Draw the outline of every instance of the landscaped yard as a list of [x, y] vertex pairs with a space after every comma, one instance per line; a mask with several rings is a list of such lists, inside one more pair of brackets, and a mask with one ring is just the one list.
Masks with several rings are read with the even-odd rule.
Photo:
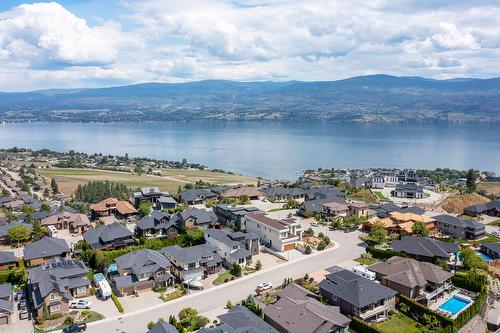
[[377, 262], [377, 260], [373, 258], [367, 258], [359, 257], [353, 260], [363, 265], [371, 265]]
[[220, 274], [219, 274], [217, 278], [214, 280], [213, 284], [215, 285], [219, 285], [232, 280], [234, 277], [231, 273], [227, 272], [225, 272]]
[[410, 333], [416, 333], [427, 332], [427, 330], [421, 325], [416, 322], [410, 318], [400, 313], [394, 313], [391, 318], [381, 323], [373, 325], [384, 332], [389, 333], [399, 332]]
[[165, 302], [173, 300], [183, 296], [186, 292], [187, 291], [179, 289], [167, 295], [162, 294], [161, 299]]
[[500, 240], [500, 238], [494, 235], [490, 234], [485, 234], [486, 237], [485, 238], [478, 241], [480, 243], [488, 243], [499, 242]]
[[383, 195], [382, 192], [378, 191], [373, 191], [373, 193], [378, 199], [383, 200], [388, 200], [388, 198]]
[[488, 225], [493, 226], [499, 226], [500, 224], [500, 219], [498, 219], [493, 221], [489, 223], [488, 224]]

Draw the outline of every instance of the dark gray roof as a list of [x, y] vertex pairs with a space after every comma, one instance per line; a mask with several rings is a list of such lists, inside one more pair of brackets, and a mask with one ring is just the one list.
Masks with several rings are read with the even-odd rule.
[[407, 183], [401, 184], [403, 183], [397, 183], [396, 186], [395, 190], [398, 191], [415, 192], [419, 193], [423, 193], [423, 187], [419, 185], [412, 183]]
[[209, 229], [205, 230], [205, 233], [206, 237], [210, 238], [210, 237], [215, 239], [218, 241], [228, 245], [231, 247], [235, 246], [239, 246], [241, 244], [237, 241], [233, 240], [230, 236], [230, 232], [226, 232], [221, 229], [217, 229], [211, 228], [213, 229]]
[[102, 247], [104, 244], [113, 242], [115, 240], [134, 237], [133, 236], [132, 232], [117, 222], [115, 222], [108, 225], [99, 226], [98, 228], [94, 229], [90, 229], [84, 233], [83, 237], [86, 242], [90, 245], [92, 249], [96, 249]]
[[[324, 280], [320, 282], [319, 287], [327, 291], [349, 303], [361, 308], [384, 299], [390, 298], [395, 296], [397, 292], [391, 289], [364, 278], [352, 273], [355, 277], [340, 270], [336, 272], [326, 275]], [[344, 281], [342, 282], [332, 282], [334, 281]]]
[[481, 246], [495, 252], [500, 253], [500, 242], [496, 242], [492, 243], [482, 243]]
[[188, 189], [180, 193], [181, 197], [182, 195], [182, 200], [186, 202], [192, 202], [217, 197], [217, 194], [214, 193], [209, 190], [205, 189]]
[[31, 224], [16, 222], [13, 222], [0, 226], [0, 236], [6, 236], [8, 235], [8, 231], [13, 227], [19, 226], [22, 225], [27, 227], [30, 231], [30, 233], [32, 229], [32, 225]]
[[410, 206], [408, 207], [404, 207], [398, 210], [398, 212], [403, 213], [412, 213], [417, 215], [421, 215], [425, 214], [426, 210], [416, 206]]
[[[218, 221], [218, 219], [216, 215], [213, 211], [209, 211], [205, 209], [191, 208], [191, 209], [183, 211], [179, 213], [173, 214], [177, 216], [177, 223], [182, 222], [192, 217], [196, 220], [196, 225], [203, 225], [212, 224]], [[171, 219], [174, 220], [174, 215]]]
[[225, 314], [219, 315], [218, 317], [222, 325], [211, 328], [203, 328], [197, 332], [199, 333], [278, 333], [278, 331], [259, 317], [245, 307], [240, 305], [236, 305]]
[[127, 253], [115, 259], [116, 262], [119, 267], [125, 269], [130, 269], [136, 275], [149, 272], [155, 272], [161, 268], [167, 270], [169, 269], [171, 265], [168, 259], [163, 256], [162, 254], [157, 251], [152, 250], [148, 249], [142, 249]]
[[448, 258], [450, 253], [457, 253], [459, 250], [459, 245], [454, 243], [445, 242], [431, 238], [427, 237], [417, 237], [407, 236], [399, 240], [393, 240], [392, 245], [393, 250], [421, 256], [432, 257]]
[[181, 248], [180, 246], [176, 245], [163, 248], [160, 252], [168, 258], [174, 258], [179, 261], [185, 264], [194, 262], [198, 261], [207, 262], [211, 260], [222, 261], [222, 260], [216, 253], [216, 248], [210, 245], [206, 244], [198, 245], [186, 248]]
[[157, 211], [153, 211], [150, 216], [146, 216], [141, 219], [137, 224], [137, 228], [142, 230], [153, 229], [167, 229], [173, 226], [178, 227], [174, 221], [170, 221], [172, 215], [170, 213], [166, 212]]
[[14, 309], [12, 285], [9, 283], [2, 283], [4, 284], [0, 284], [0, 309], [3, 310], [8, 311], [12, 313]]
[[441, 215], [434, 216], [433, 219], [439, 222], [444, 223], [462, 228], [481, 229], [485, 229], [484, 225], [478, 222], [468, 219], [464, 219], [460, 218], [450, 215], [445, 214], [441, 214]]
[[178, 330], [173, 326], [167, 322], [160, 320], [157, 323], [148, 333], [178, 333]]
[[70, 251], [69, 247], [64, 239], [49, 237], [45, 237], [27, 245], [24, 249], [24, 257], [26, 260], [30, 260], [38, 258], [48, 257], [55, 256], [60, 256]]
[[339, 197], [327, 197], [327, 198], [311, 200], [304, 201], [301, 205], [300, 208], [306, 211], [310, 211], [315, 213], [322, 212], [323, 210], [323, 205], [328, 203], [335, 202], [345, 204], [346, 202], [345, 198]]
[[268, 197], [283, 196], [289, 197], [298, 196], [302, 196], [304, 195], [306, 191], [304, 189], [300, 188], [294, 188], [276, 187], [273, 187], [269, 188], [265, 188], [261, 189]]
[[465, 208], [464, 209], [465, 212], [470, 211], [470, 212], [481, 213], [485, 212], [485, 211], [494, 209], [498, 211], [500, 211], [500, 200], [494, 200], [484, 204], [473, 205]]
[[15, 256], [13, 252], [7, 251], [0, 251], [0, 263], [2, 264], [14, 262], [17, 262], [17, 258]]

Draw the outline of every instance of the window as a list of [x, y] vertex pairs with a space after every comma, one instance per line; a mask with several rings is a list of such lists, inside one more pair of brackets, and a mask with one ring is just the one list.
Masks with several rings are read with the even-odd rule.
[[80, 287], [78, 287], [77, 290], [77, 294], [81, 294], [86, 292], [86, 287], [84, 286]]
[[156, 277], [160, 277], [164, 276], [164, 271], [160, 271], [159, 272], [158, 271], [156, 275], [158, 276]]
[[60, 305], [58, 304], [54, 305], [51, 305], [49, 309], [49, 310], [51, 313], [56, 312], [61, 310], [60, 307]]
[[58, 294], [55, 293], [51, 293], [50, 296], [50, 300], [59, 300], [59, 298], [60, 298]]
[[149, 274], [147, 273], [143, 273], [142, 275], [141, 273], [139, 279], [141, 280], [145, 280], [145, 279], [149, 278]]

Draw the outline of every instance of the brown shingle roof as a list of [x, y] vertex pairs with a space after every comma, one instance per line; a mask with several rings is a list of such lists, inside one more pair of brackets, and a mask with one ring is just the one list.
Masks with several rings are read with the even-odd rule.
[[276, 229], [281, 230], [287, 229], [287, 227], [279, 221], [268, 217], [265, 213], [256, 213], [258, 214], [253, 214], [248, 216], [258, 221], [271, 227]]

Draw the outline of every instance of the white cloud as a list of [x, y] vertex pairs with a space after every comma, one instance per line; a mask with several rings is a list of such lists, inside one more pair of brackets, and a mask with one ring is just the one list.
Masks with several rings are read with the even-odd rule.
[[206, 79], [256, 80], [333, 80], [358, 75], [381, 73], [445, 78], [466, 76], [483, 77], [500, 76], [500, 27], [496, 18], [500, 16], [500, 5], [494, 0], [483, 0], [475, 2], [455, 1], [378, 0], [368, 3], [360, 0], [347, 1], [333, 0], [168, 0], [124, 0], [125, 13], [108, 22], [92, 25], [56, 3], [23, 5], [0, 14], [0, 59], [7, 68], [0, 77], [0, 90], [11, 90], [17, 88], [4, 79], [6, 73], [21, 73], [33, 81], [23, 84], [42, 88], [48, 85], [93, 86], [112, 82], [179, 81]]

